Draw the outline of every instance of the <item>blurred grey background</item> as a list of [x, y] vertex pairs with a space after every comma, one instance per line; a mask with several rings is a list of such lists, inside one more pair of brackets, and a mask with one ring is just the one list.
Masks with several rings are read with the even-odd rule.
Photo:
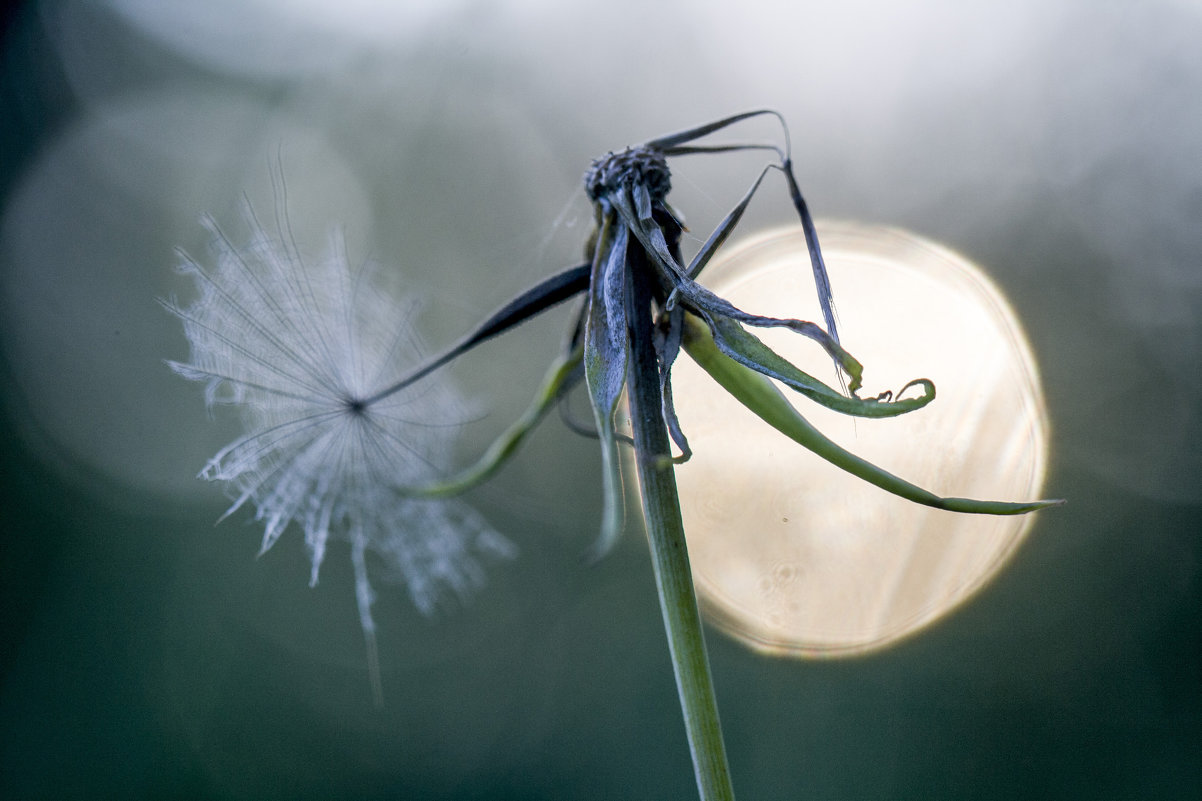
[[[522, 550], [467, 607], [427, 621], [411, 608], [402, 589], [381, 584], [377, 607], [386, 707], [372, 706], [346, 553], [332, 553], [314, 590], [298, 535], [256, 561], [259, 533], [242, 513], [213, 528], [226, 502], [194, 473], [237, 430], [231, 417], [207, 418], [198, 388], [171, 375], [161, 361], [187, 355], [181, 328], [154, 300], [191, 289], [173, 270], [176, 248], [206, 254], [200, 216], [209, 212], [238, 239], [240, 198], [271, 210], [270, 166], [282, 162], [297, 238], [318, 249], [333, 226], [344, 225], [352, 257], [394, 267], [397, 286], [426, 296], [420, 323], [431, 344], [445, 343], [524, 286], [577, 259], [590, 222], [578, 183], [590, 158], [626, 144], [754, 107], [776, 107], [789, 119], [798, 177], [816, 215], [903, 226], [966, 253], [987, 268], [1022, 316], [1043, 372], [1054, 436], [1048, 491], [1070, 505], [1043, 515], [1008, 571], [949, 619], [891, 650], [844, 662], [769, 661], [711, 631], [711, 654], [736, 788], [742, 798], [1194, 798], [1202, 781], [1202, 85], [1202, 4], [1195, 2], [738, 2], [591, 3], [260, 0], [64, 0], [21, 5], [6, 18], [0, 57], [0, 620], [0, 798], [342, 798], [519, 799], [690, 798], [695, 792], [645, 546], [636, 534], [591, 569], [578, 558], [595, 533], [601, 503], [596, 446], [549, 420], [511, 466], [470, 500]], [[559, 309], [456, 365], [455, 377], [483, 412], [463, 441], [465, 459], [519, 411], [561, 340], [569, 312]], [[673, 201], [704, 233], [742, 193], [763, 159], [754, 156], [680, 161]], [[774, 184], [749, 213], [748, 231], [791, 218], [784, 192]]]

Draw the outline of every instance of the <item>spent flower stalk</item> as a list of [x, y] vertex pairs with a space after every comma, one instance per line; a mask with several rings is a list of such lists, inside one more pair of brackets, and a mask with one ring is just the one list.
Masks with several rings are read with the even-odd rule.
[[[729, 393], [780, 432], [856, 477], [916, 503], [971, 514], [1020, 514], [1055, 505], [1060, 501], [1005, 502], [939, 497], [841, 448], [810, 424], [786, 398], [778, 384], [840, 414], [871, 418], [892, 417], [922, 409], [936, 398], [934, 382], [918, 377], [894, 392], [861, 398], [863, 367], [839, 342], [832, 290], [812, 217], [794, 176], [787, 129], [777, 112], [758, 109], [671, 134], [597, 158], [584, 177], [596, 221], [582, 261], [524, 291], [448, 349], [414, 366], [411, 333], [393, 333], [362, 357], [362, 320], [401, 320], [379, 308], [360, 308], [358, 284], [342, 285], [336, 304], [324, 303], [311, 279], [285, 278], [303, 265], [292, 249], [276, 259], [262, 243], [245, 251], [223, 246], [222, 271], [212, 276], [189, 260], [203, 299], [190, 308], [172, 307], [185, 321], [194, 350], [193, 363], [172, 365], [186, 377], [209, 381], [211, 402], [216, 387], [228, 385], [248, 408], [253, 433], [218, 454], [204, 475], [229, 482], [240, 492], [234, 508], [250, 499], [266, 524], [266, 548], [291, 520], [300, 523], [318, 566], [325, 539], [336, 527], [352, 544], [358, 576], [365, 549], [381, 551], [395, 560], [420, 607], [431, 582], [459, 589], [477, 581], [473, 552], [508, 554], [511, 548], [454, 497], [497, 471], [553, 406], [584, 380], [602, 450], [604, 504], [600, 532], [589, 553], [599, 559], [619, 540], [623, 517], [620, 445], [631, 444], [659, 598], [701, 799], [732, 799], [732, 789], [691, 573], [673, 468], [692, 454], [672, 400], [672, 366], [684, 350]], [[586, 295], [566, 343], [527, 410], [472, 464], [456, 472], [446, 471], [445, 446], [420, 445], [434, 429], [415, 424], [418, 401], [447, 390], [434, 379], [443, 365], [531, 317], [582, 292]], [[733, 232], [766, 178], [781, 176], [805, 237], [823, 323], [764, 316], [740, 309], [696, 281]], [[683, 223], [667, 199], [671, 186], [670, 158], [759, 150], [776, 155], [688, 261], [681, 254]], [[795, 367], [748, 329], [783, 328], [808, 339], [830, 356], [838, 373], [838, 389]], [[708, 142], [711, 135], [761, 116], [779, 121], [784, 144]], [[632, 438], [619, 434], [615, 420], [624, 396], [629, 402]], [[360, 607], [369, 632], [370, 587], [363, 578]], [[256, 259], [281, 272], [279, 278], [259, 279]], [[333, 352], [355, 368], [334, 369]], [[261, 330], [256, 320], [265, 313], [271, 324]]]

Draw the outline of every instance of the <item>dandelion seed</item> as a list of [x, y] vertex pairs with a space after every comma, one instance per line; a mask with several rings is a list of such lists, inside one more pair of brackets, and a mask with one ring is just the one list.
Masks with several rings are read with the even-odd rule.
[[204, 222], [213, 236], [214, 265], [211, 269], [183, 254], [181, 271], [194, 279], [200, 295], [191, 305], [163, 302], [182, 321], [192, 350], [188, 363], [168, 362], [184, 378], [206, 382], [206, 403], [240, 405], [247, 433], [218, 452], [200, 473], [203, 478], [224, 483], [234, 501], [224, 518], [249, 502], [264, 527], [261, 552], [266, 552], [293, 522], [302, 530], [311, 561], [310, 583], [315, 585], [330, 539], [350, 542], [359, 614], [365, 638], [373, 689], [381, 697], [367, 553], [374, 553], [384, 564], [386, 577], [403, 582], [418, 610], [429, 615], [446, 595], [465, 598], [484, 581], [479, 556], [511, 558], [515, 548], [462, 500], [410, 497], [403, 488], [432, 481], [447, 471], [453, 434], [466, 406], [446, 376], [434, 375], [389, 393], [387, 387], [422, 361], [425, 350], [413, 324], [416, 303], [394, 297], [375, 285], [372, 264], [353, 272], [349, 267], [341, 234], [332, 235], [328, 252], [318, 261], [303, 259], [292, 237], [282, 202], [275, 221], [279, 236], [269, 236], [247, 202], [244, 212], [251, 237], [238, 247], [210, 219]]

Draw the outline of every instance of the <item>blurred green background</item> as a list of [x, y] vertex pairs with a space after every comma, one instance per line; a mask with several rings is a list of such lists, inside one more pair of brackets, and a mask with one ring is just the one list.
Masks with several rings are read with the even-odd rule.
[[[173, 270], [176, 246], [203, 256], [205, 212], [240, 236], [237, 208], [244, 192], [260, 210], [273, 207], [269, 168], [279, 158], [298, 239], [318, 249], [333, 226], [344, 225], [352, 257], [394, 266], [397, 286], [426, 297], [420, 323], [431, 343], [445, 343], [520, 289], [578, 258], [590, 220], [578, 185], [589, 159], [614, 148], [750, 108], [774, 106], [789, 119], [799, 179], [816, 214], [906, 227], [974, 257], [1007, 292], [1026, 325], [1043, 372], [1054, 435], [1048, 493], [1071, 503], [1043, 516], [1007, 571], [950, 618], [893, 649], [853, 660], [820, 662], [770, 661], [711, 631], [711, 655], [736, 788], [741, 798], [1195, 798], [1202, 781], [1202, 220], [1202, 5], [1195, 2], [889, 2], [437, 3], [143, 0], [25, 3], [6, 18], [0, 58], [0, 460], [0, 797], [570, 799], [693, 798], [695, 791], [644, 542], [633, 534], [595, 568], [578, 559], [595, 534], [601, 501], [596, 447], [551, 419], [502, 475], [469, 498], [521, 550], [466, 608], [424, 620], [397, 586], [377, 585], [385, 708], [373, 708], [346, 553], [331, 553], [315, 590], [295, 532], [256, 561], [259, 532], [242, 513], [213, 528], [226, 502], [194, 473], [237, 429], [232, 416], [206, 417], [200, 393], [161, 364], [188, 352], [180, 327], [154, 299], [191, 290]], [[482, 413], [463, 441], [465, 459], [518, 412], [560, 342], [569, 313], [560, 309], [456, 365], [455, 376]], [[705, 232], [740, 196], [762, 160], [754, 156], [680, 162], [674, 197], [695, 232]], [[749, 213], [748, 231], [791, 218], [785, 194], [775, 185]]]

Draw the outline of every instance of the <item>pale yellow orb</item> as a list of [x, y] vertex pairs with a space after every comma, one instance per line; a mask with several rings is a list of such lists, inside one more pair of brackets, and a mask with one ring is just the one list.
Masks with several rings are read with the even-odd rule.
[[[695, 457], [677, 470], [686, 531], [701, 607], [711, 622], [760, 651], [805, 656], [843, 655], [881, 648], [935, 621], [980, 588], [1006, 563], [1038, 516], [961, 515], [909, 503], [849, 475], [784, 437], [739, 404], [684, 355], [674, 369], [674, 397]], [[939, 495], [1022, 502], [1040, 497], [1047, 462], [1048, 424], [1036, 365], [1016, 316], [996, 286], [974, 265], [943, 247], [895, 229], [826, 222], [818, 229], [835, 294], [843, 345], [865, 365], [863, 396], [898, 389], [915, 377], [931, 378], [938, 395], [929, 406], [894, 419], [853, 419], [828, 411], [785, 388], [799, 411], [840, 445]], [[731, 249], [703, 272], [702, 282], [747, 312], [821, 321], [801, 229], [771, 232]], [[754, 329], [764, 341], [803, 370], [835, 383], [833, 365], [815, 343], [787, 331]]]

